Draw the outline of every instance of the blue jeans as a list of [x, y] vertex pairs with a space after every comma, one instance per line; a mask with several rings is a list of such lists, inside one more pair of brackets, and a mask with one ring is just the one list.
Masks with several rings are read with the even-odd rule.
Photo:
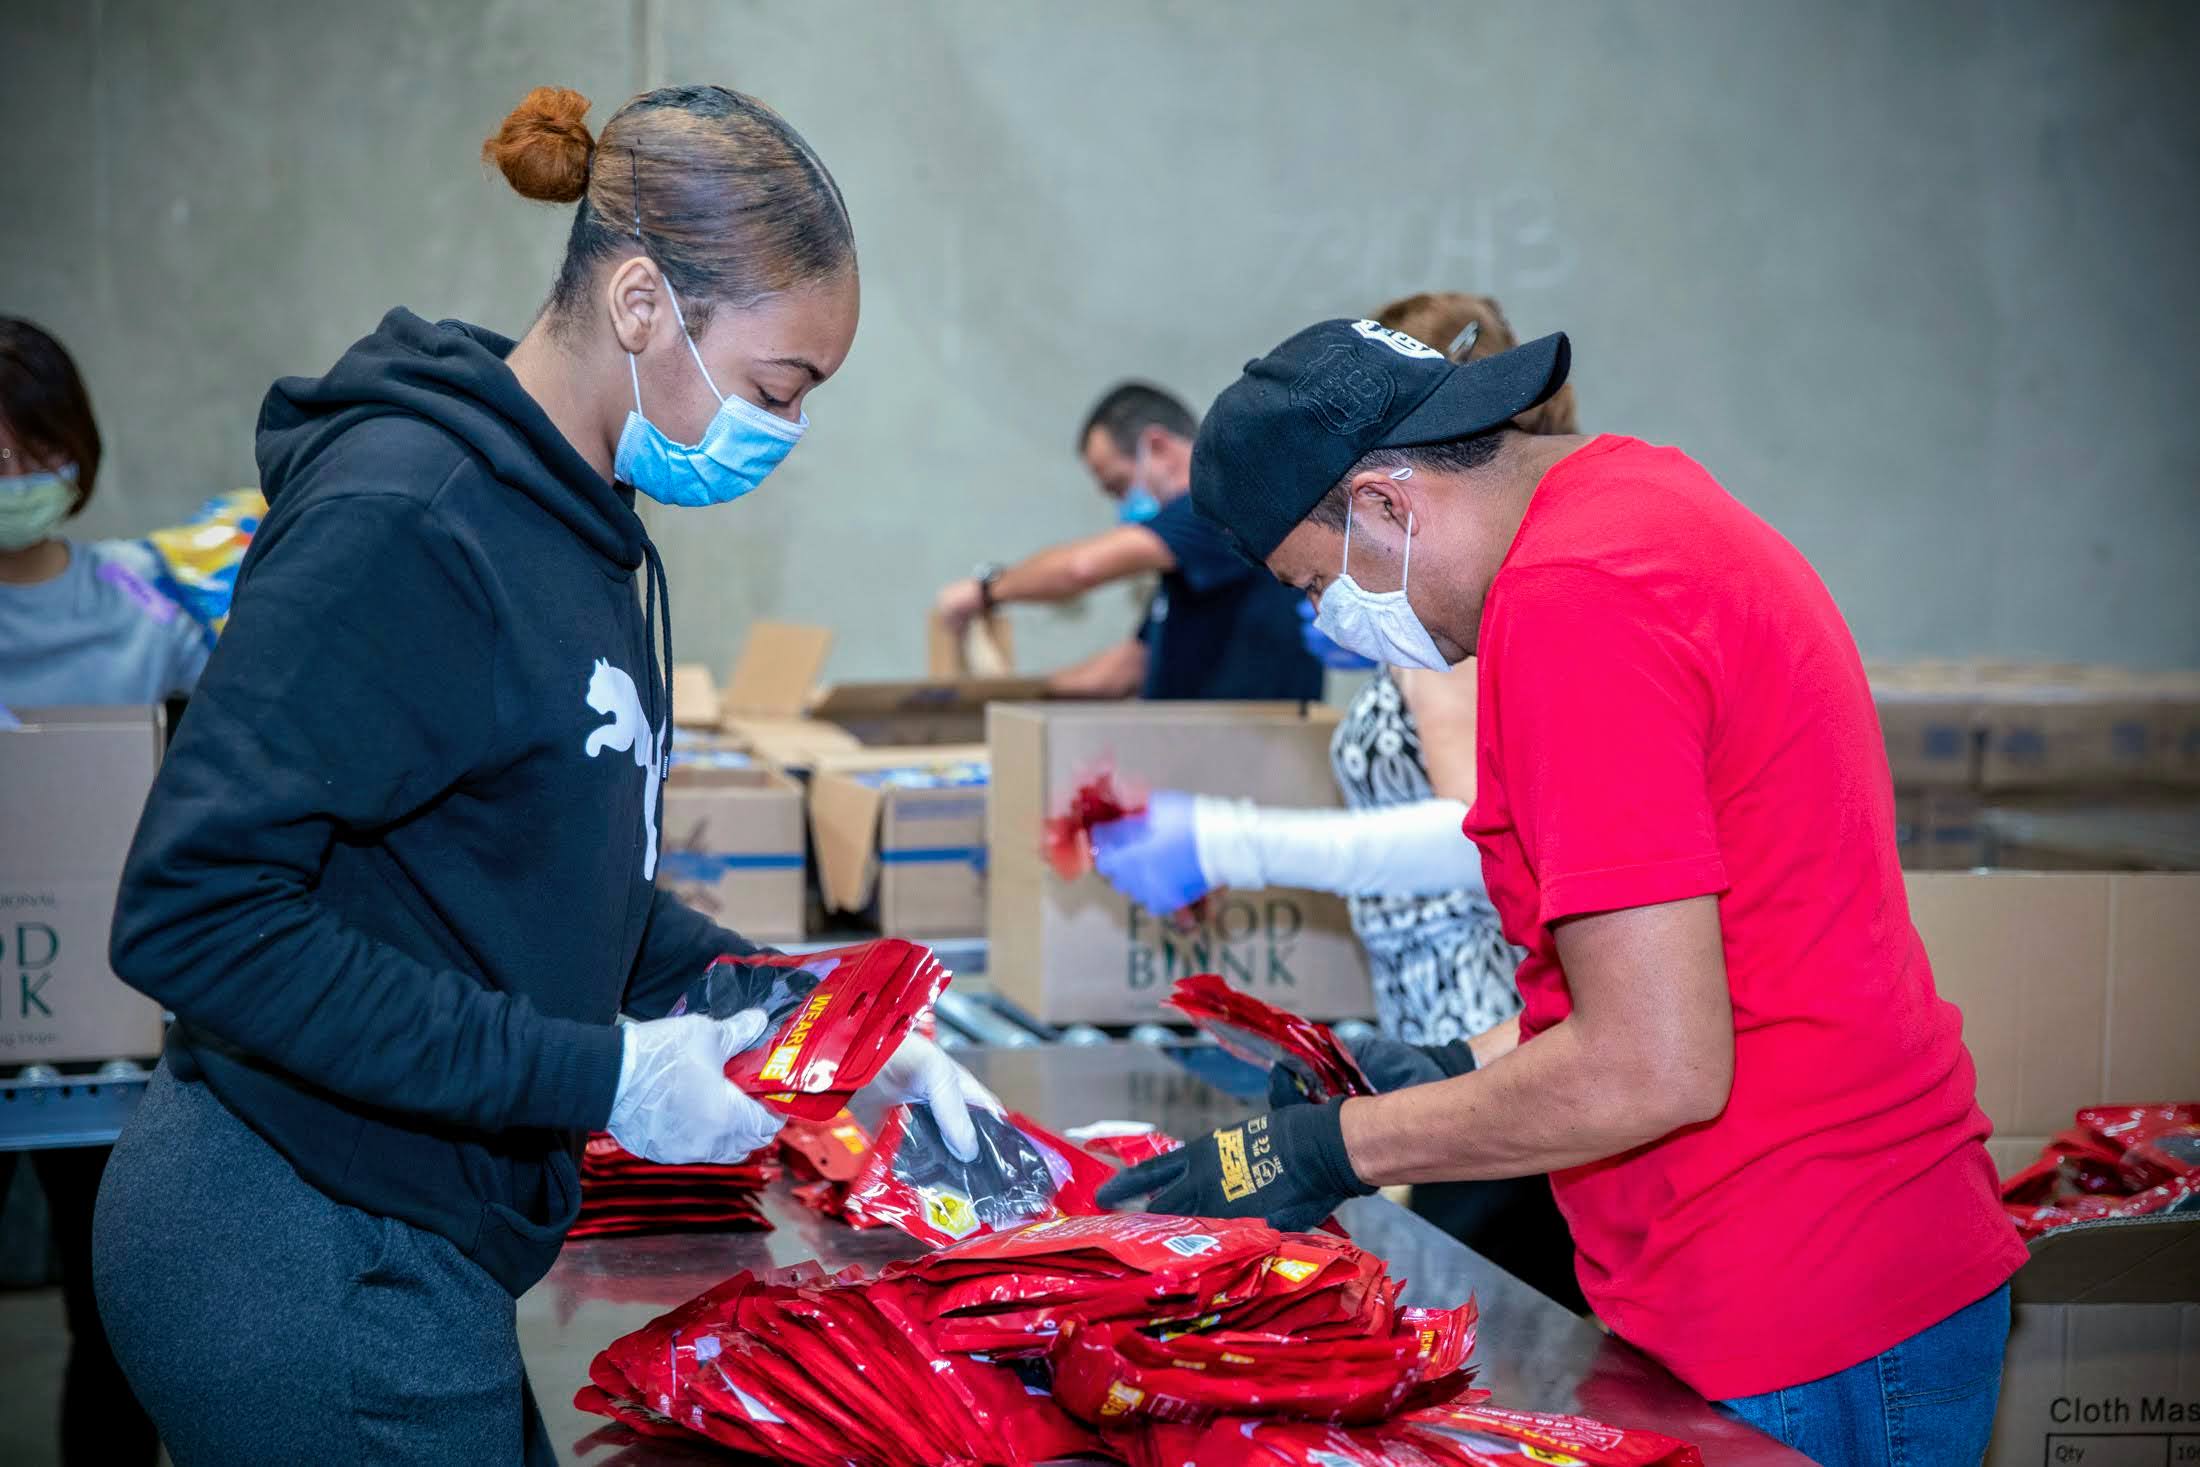
[[1755, 1427], [1827, 1467], [1971, 1467], [1984, 1457], [1995, 1417], [2010, 1321], [2009, 1287], [2005, 1286], [1869, 1360], [1832, 1375], [1783, 1390], [1714, 1403], [1725, 1414]]

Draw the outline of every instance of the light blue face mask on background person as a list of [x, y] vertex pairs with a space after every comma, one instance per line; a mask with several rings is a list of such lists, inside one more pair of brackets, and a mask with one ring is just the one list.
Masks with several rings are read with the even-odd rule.
[[[1349, 573], [1349, 548], [1354, 515], [1349, 513], [1345, 529], [1343, 566], [1337, 579], [1322, 591], [1314, 625], [1340, 647], [1388, 666], [1431, 671], [1447, 671], [1451, 664], [1439, 651], [1408, 600], [1413, 519], [1409, 511], [1401, 588], [1391, 592], [1371, 593], [1359, 585]], [[1411, 475], [1410, 468], [1394, 471], [1390, 477], [1401, 480]]]
[[1157, 517], [1163, 506], [1148, 485], [1148, 468], [1145, 448], [1141, 443], [1136, 458], [1134, 479], [1118, 503], [1118, 520], [1124, 524], [1145, 524]]
[[70, 513], [76, 502], [76, 467], [72, 464], [53, 470], [0, 477], [0, 551], [14, 551], [34, 546], [49, 538]]
[[687, 329], [677, 300], [667, 281], [666, 290], [690, 354], [720, 406], [694, 447], [677, 445], [643, 415], [635, 354], [628, 354], [635, 398], [615, 451], [614, 476], [660, 504], [683, 507], [703, 507], [731, 502], [755, 489], [787, 455], [808, 427], [807, 413], [792, 423], [740, 398], [726, 396], [717, 389]]

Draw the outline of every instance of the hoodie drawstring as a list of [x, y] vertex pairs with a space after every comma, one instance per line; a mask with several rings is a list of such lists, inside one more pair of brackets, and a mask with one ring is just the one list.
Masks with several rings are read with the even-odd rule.
[[653, 696], [659, 705], [662, 742], [654, 754], [660, 765], [669, 757], [669, 747], [674, 728], [673, 685], [673, 649], [668, 585], [661, 557], [653, 542], [645, 535], [642, 542], [646, 571], [644, 599], [647, 670]]

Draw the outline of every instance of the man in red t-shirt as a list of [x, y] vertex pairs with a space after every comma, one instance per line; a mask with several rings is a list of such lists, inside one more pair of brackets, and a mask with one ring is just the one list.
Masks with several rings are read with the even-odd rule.
[[1829, 593], [1800, 554], [1682, 453], [1619, 437], [1532, 438], [1507, 425], [1564, 383], [1570, 352], [1562, 335], [1462, 366], [1369, 321], [1309, 327], [1248, 368], [1210, 412], [1194, 450], [1193, 499], [1280, 579], [1314, 598], [1322, 627], [1343, 646], [1397, 666], [1443, 666], [1479, 653], [1478, 795], [1467, 822], [1508, 938], [1523, 948], [1521, 1017], [1465, 1046], [1376, 1045], [1365, 1056], [1385, 1095], [1260, 1115], [1124, 1175], [1108, 1198], [1152, 1193], [1162, 1209], [1311, 1225], [1341, 1198], [1388, 1184], [1549, 1174], [1575, 1236], [1580, 1284], [1600, 1318], [1714, 1401], [1826, 1463], [1978, 1462], [1991, 1428], [2008, 1317], [2006, 1281], [2026, 1255], [1999, 1205], [1958, 1011], [1937, 996], [1896, 863], [1890, 773], [1858, 651]]

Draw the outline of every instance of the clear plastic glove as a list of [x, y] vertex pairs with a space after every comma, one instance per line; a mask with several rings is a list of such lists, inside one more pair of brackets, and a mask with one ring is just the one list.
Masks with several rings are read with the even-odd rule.
[[1156, 915], [1165, 916], [1186, 907], [1213, 888], [1200, 862], [1197, 834], [1198, 801], [1192, 795], [1178, 791], [1160, 791], [1152, 794], [1145, 812], [1093, 827], [1090, 834], [1096, 870], [1116, 888]]
[[1369, 670], [1377, 666], [1375, 662], [1338, 644], [1317, 626], [1315, 620], [1316, 612], [1312, 603], [1302, 598], [1297, 606], [1301, 627], [1301, 639], [1305, 649], [1327, 668], [1343, 671]]
[[751, 1008], [722, 1020], [691, 1014], [623, 1026], [624, 1056], [608, 1129], [622, 1148], [647, 1159], [669, 1164], [734, 1163], [773, 1141], [785, 1122], [728, 1081], [722, 1070], [727, 1059], [761, 1040], [769, 1024], [764, 1013]]
[[973, 1104], [999, 1114], [1002, 1102], [934, 1042], [912, 1034], [897, 1049], [866, 1090], [889, 1104], [924, 1104], [930, 1109], [948, 1149], [958, 1161], [969, 1162], [978, 1154], [978, 1138], [968, 1110]]

